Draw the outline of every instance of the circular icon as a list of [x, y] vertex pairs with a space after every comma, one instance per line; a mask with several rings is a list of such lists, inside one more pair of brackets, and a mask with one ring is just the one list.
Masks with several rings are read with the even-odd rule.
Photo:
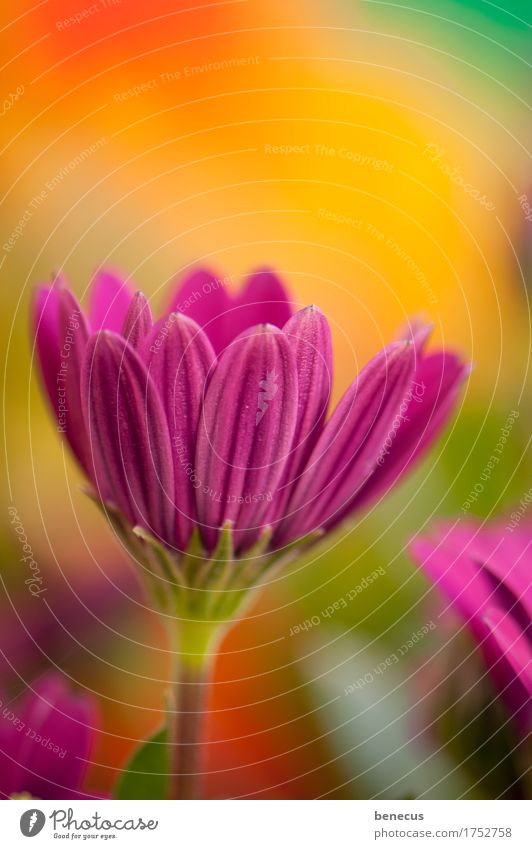
[[20, 828], [23, 835], [28, 837], [32, 837], [38, 834], [44, 827], [46, 820], [45, 814], [41, 811], [37, 809], [30, 809], [22, 814], [20, 821]]

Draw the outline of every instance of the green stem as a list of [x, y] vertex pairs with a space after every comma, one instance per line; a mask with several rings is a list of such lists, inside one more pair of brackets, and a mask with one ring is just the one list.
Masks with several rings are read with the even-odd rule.
[[181, 626], [179, 648], [176, 654], [177, 659], [173, 711], [169, 715], [170, 731], [170, 768], [169, 799], [202, 799], [203, 745], [203, 728], [211, 679], [213, 642], [220, 636], [220, 626], [192, 621], [183, 621]]

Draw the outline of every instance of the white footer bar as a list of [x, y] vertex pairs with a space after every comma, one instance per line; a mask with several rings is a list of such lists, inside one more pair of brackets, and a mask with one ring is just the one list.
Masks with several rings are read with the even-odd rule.
[[188, 849], [284, 849], [294, 846], [303, 849], [362, 849], [368, 847], [408, 847], [412, 849], [437, 849], [441, 847], [504, 847], [508, 849], [531, 849], [530, 803], [509, 801], [243, 801], [177, 802], [151, 801], [66, 801], [9, 800], [0, 805], [1, 844], [6, 847], [31, 846], [37, 847], [84, 845], [127, 847], [150, 846], [159, 849], [183, 847]]

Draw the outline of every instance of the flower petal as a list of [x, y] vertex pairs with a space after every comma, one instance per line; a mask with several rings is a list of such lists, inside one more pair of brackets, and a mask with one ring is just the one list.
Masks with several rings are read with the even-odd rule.
[[56, 381], [59, 363], [59, 316], [61, 287], [57, 285], [52, 287], [48, 286], [40, 286], [35, 289], [31, 309], [32, 328], [35, 340], [35, 347], [42, 378], [50, 401], [55, 412], [56, 406]]
[[231, 339], [230, 330], [227, 323], [229, 313], [233, 306], [233, 302], [227, 291], [227, 279], [215, 276], [209, 269], [201, 268], [187, 274], [179, 283], [170, 303], [168, 313], [181, 312], [198, 323], [206, 332], [216, 353], [222, 350]]
[[418, 356], [422, 354], [425, 348], [429, 338], [434, 328], [434, 324], [426, 322], [421, 315], [416, 315], [412, 317], [403, 325], [395, 336], [395, 340], [400, 341], [412, 341], [416, 347], [416, 352]]
[[208, 386], [203, 415], [199, 428], [196, 454], [197, 502], [203, 538], [209, 550], [214, 547], [222, 524], [228, 520], [235, 522], [235, 548], [242, 550], [252, 544], [260, 536], [261, 525], [281, 476], [292, 441], [297, 417], [297, 379], [294, 355], [287, 337], [277, 328], [266, 325], [248, 330], [236, 339], [225, 351]]
[[383, 444], [391, 429], [402, 399], [411, 381], [414, 357], [414, 347], [410, 342], [391, 344], [372, 359], [345, 393], [326, 425], [297, 483], [286, 509], [286, 517], [274, 537], [275, 544], [284, 544], [322, 526], [329, 528], [336, 524], [346, 505], [350, 502], [371, 473]]
[[151, 310], [147, 299], [141, 291], [136, 292], [130, 304], [121, 329], [121, 334], [132, 347], [139, 349], [142, 343], [150, 331], [153, 325], [153, 320]]
[[179, 284], [169, 306], [171, 312], [179, 311], [194, 319], [205, 330], [217, 355], [223, 350], [243, 331], [255, 325], [269, 323], [281, 328], [292, 315], [292, 307], [287, 291], [277, 275], [267, 269], [261, 270], [252, 274], [240, 294], [233, 296], [228, 288], [231, 278], [216, 277], [209, 269], [199, 269], [186, 275]]
[[236, 299], [234, 320], [232, 319], [233, 338], [246, 329], [255, 325], [266, 323], [282, 328], [291, 317], [293, 313], [292, 302], [284, 285], [279, 277], [272, 271], [268, 269], [261, 269], [252, 274]]
[[82, 372], [82, 399], [87, 430], [93, 451], [94, 475], [99, 493], [103, 500], [112, 498], [118, 507], [132, 522], [140, 525], [167, 543], [172, 544], [174, 521], [174, 476], [169, 432], [163, 405], [142, 361], [130, 345], [120, 336], [110, 331], [101, 331], [90, 339]]
[[384, 447], [377, 466], [372, 475], [349, 509], [354, 509], [377, 499], [380, 494], [388, 490], [400, 480], [426, 452], [442, 431], [451, 414], [460, 388], [469, 373], [469, 367], [464, 365], [456, 355], [439, 352], [419, 359], [411, 389], [410, 397], [398, 428], [392, 434]]
[[509, 613], [495, 607], [487, 607], [483, 618], [500, 652], [512, 669], [514, 674], [519, 678], [528, 695], [532, 697], [532, 652], [530, 640]]
[[197, 518], [194, 487], [191, 478], [194, 467], [196, 441], [201, 408], [208, 378], [215, 364], [215, 354], [207, 337], [196, 322], [181, 313], [173, 313], [156, 324], [147, 338], [143, 350], [143, 358], [164, 406], [171, 440], [174, 463], [176, 517], [176, 546], [182, 549], [186, 547]]
[[516, 544], [513, 538], [509, 540], [502, 529], [489, 527], [485, 529], [473, 522], [455, 524], [443, 523], [437, 527], [433, 536], [419, 536], [410, 543], [410, 550], [415, 560], [463, 619], [481, 648], [489, 671], [519, 725], [530, 726], [532, 711], [522, 712], [531, 692], [532, 654], [530, 638], [531, 583], [530, 578], [531, 537], [527, 534]]
[[36, 294], [34, 309], [35, 337], [39, 363], [50, 402], [58, 423], [58, 431], [64, 434], [74, 454], [86, 472], [90, 473], [89, 449], [81, 406], [80, 391], [81, 368], [89, 335], [89, 329], [80, 305], [70, 290], [62, 285], [49, 289], [39, 289]]
[[292, 489], [322, 431], [329, 401], [332, 383], [332, 348], [330, 328], [324, 314], [316, 306], [309, 306], [295, 314], [285, 325], [283, 329], [294, 352], [298, 382], [298, 411], [292, 449], [287, 461], [280, 486], [275, 501], [273, 513], [276, 517], [281, 516]]
[[120, 332], [133, 297], [131, 290], [126, 282], [122, 277], [108, 269], [101, 269], [94, 277], [91, 283], [89, 301], [89, 315], [90, 325], [93, 331], [107, 329]]
[[474, 522], [469, 524], [458, 538], [458, 528], [454, 531], [453, 538], [464, 539], [467, 543], [469, 555], [478, 562], [484, 564], [484, 572], [497, 591], [503, 583], [514, 598], [507, 598], [505, 604], [500, 596], [498, 604], [509, 609], [517, 598], [523, 608], [521, 618], [525, 627], [532, 622], [532, 599], [531, 584], [532, 578], [528, 564], [532, 558], [532, 530], [524, 521], [520, 528], [510, 533], [501, 525], [483, 527], [481, 534]]
[[[24, 699], [16, 701], [12, 710], [17, 722], [12, 721], [7, 727], [6, 717], [0, 718], [2, 729], [2, 748], [5, 753], [0, 759], [2, 767], [1, 790], [7, 795], [18, 793], [27, 793], [36, 798], [46, 799], [71, 798], [84, 798], [84, 794], [80, 792], [93, 737], [95, 720], [92, 702], [85, 696], [76, 696], [68, 692], [67, 684], [60, 676], [49, 672]], [[44, 746], [41, 741], [48, 741], [49, 745]]]
[[511, 712], [512, 719], [516, 726], [520, 728], [524, 734], [529, 734], [532, 727], [532, 656], [530, 638], [519, 629], [513, 619], [504, 611], [489, 607], [484, 614], [484, 623], [490, 631], [483, 648], [488, 670], [493, 677], [504, 701]]
[[482, 608], [490, 594], [490, 590], [485, 580], [481, 570], [477, 568], [467, 553], [467, 545], [457, 545], [451, 527], [442, 533], [441, 538], [434, 542], [426, 537], [418, 537], [410, 543], [410, 550], [415, 560], [438, 588], [452, 603], [456, 609], [469, 624], [478, 640], [481, 641], [486, 634], [486, 629], [480, 618], [476, 618], [477, 611]]

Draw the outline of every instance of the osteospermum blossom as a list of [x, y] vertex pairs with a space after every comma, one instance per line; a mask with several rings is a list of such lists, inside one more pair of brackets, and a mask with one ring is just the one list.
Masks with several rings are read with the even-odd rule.
[[[93, 281], [87, 315], [62, 280], [37, 290], [34, 308], [36, 349], [44, 382], [59, 425], [101, 502], [138, 560], [161, 579], [182, 588], [211, 585], [237, 592], [258, 582], [273, 559], [331, 529], [363, 505], [369, 504], [401, 477], [434, 439], [448, 418], [467, 369], [453, 352], [424, 352], [430, 328], [418, 327], [380, 351], [359, 373], [331, 414], [327, 416], [333, 371], [330, 330], [324, 314], [314, 305], [295, 313], [281, 281], [269, 270], [252, 274], [240, 294], [232, 295], [226, 280], [199, 269], [186, 277], [171, 297], [168, 311], [154, 323], [147, 299], [111, 272], [100, 272]], [[221, 565], [246, 556], [249, 564], [235, 572]], [[211, 568], [196, 565], [199, 558]]]
[[463, 619], [481, 648], [489, 672], [515, 720], [527, 730], [532, 726], [532, 528], [523, 526], [512, 532], [500, 525], [483, 526], [478, 522], [468, 521], [464, 523], [441, 523], [430, 535], [416, 538], [410, 546], [415, 559]]
[[0, 795], [4, 797], [21, 794], [43, 799], [74, 799], [91, 798], [82, 789], [88, 758], [94, 735], [94, 710], [91, 700], [86, 696], [71, 693], [65, 680], [57, 673], [48, 673], [33, 685], [25, 696], [10, 700], [6, 697], [0, 698], [2, 709], [0, 716]]

